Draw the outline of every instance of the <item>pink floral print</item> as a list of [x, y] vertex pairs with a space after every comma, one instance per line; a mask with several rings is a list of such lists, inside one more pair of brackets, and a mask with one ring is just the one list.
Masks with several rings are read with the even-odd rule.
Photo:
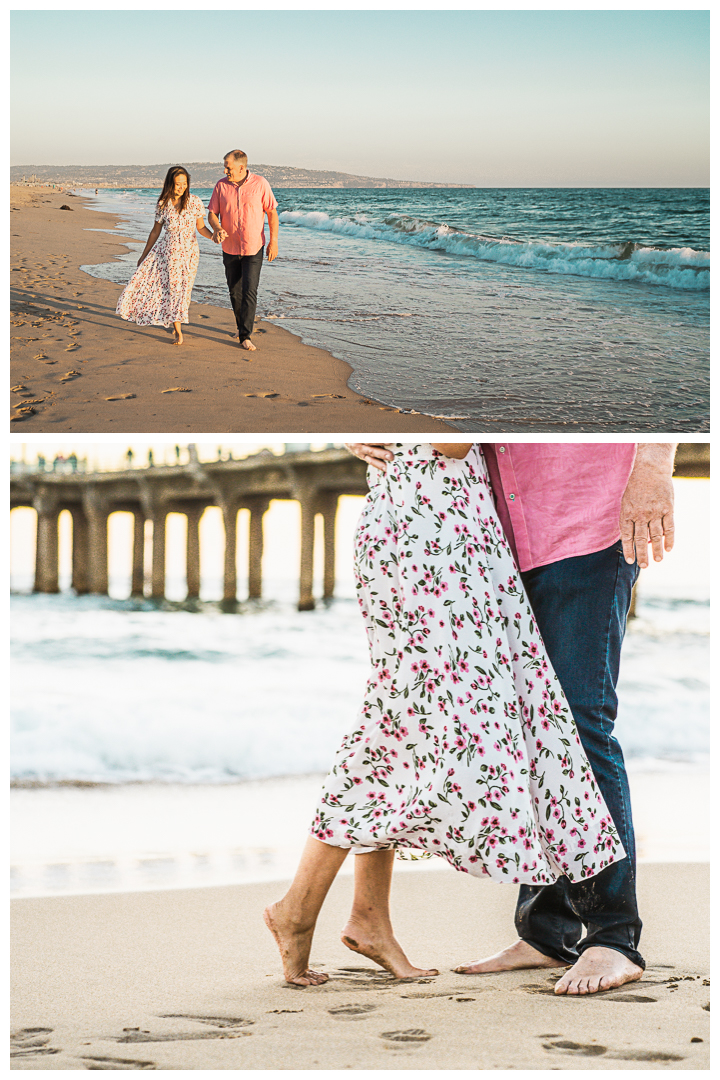
[[156, 211], [156, 221], [162, 223], [163, 229], [156, 243], [131, 278], [118, 300], [116, 313], [126, 320], [142, 325], [171, 326], [174, 322], [187, 323], [191, 294], [199, 262], [199, 248], [196, 237], [196, 223], [198, 218], [204, 215], [204, 206], [198, 196], [190, 195], [185, 209], [181, 215], [170, 202]]
[[448, 459], [428, 445], [397, 444], [386, 474], [369, 468], [370, 491], [354, 538], [357, 591], [370, 645], [372, 671], [356, 725], [344, 738], [321, 795], [311, 834], [328, 844], [364, 850], [397, 847], [439, 854], [457, 869], [507, 883], [548, 884], [565, 874], [572, 881], [589, 878], [626, 854], [582, 748], [566, 698], [551, 667], [509, 547], [498, 521], [482, 453], [474, 446], [465, 460]]

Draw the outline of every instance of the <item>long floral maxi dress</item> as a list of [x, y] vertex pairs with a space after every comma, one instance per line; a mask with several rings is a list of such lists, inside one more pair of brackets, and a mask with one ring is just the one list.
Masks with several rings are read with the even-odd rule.
[[464, 461], [446, 458], [428, 445], [397, 444], [386, 474], [369, 468], [370, 491], [355, 536], [355, 566], [358, 594], [369, 640], [372, 670], [355, 728], [346, 735], [323, 789], [310, 834], [331, 845], [358, 849], [413, 848], [439, 854], [459, 870], [505, 882], [547, 885], [563, 875], [574, 881], [590, 877], [626, 855], [578, 737], [569, 706], [547, 656], [510, 549], [498, 521], [482, 453], [474, 447]]
[[176, 322], [188, 323], [191, 294], [199, 262], [199, 248], [196, 237], [196, 220], [206, 213], [202, 202], [196, 195], [190, 195], [185, 209], [181, 214], [170, 202], [157, 210], [155, 220], [164, 227], [156, 243], [131, 278], [118, 300], [116, 311], [123, 319], [142, 325], [169, 326]]

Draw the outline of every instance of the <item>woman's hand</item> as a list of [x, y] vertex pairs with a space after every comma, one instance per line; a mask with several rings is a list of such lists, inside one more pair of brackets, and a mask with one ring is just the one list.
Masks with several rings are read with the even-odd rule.
[[393, 460], [394, 456], [392, 451], [388, 450], [384, 444], [378, 444], [346, 443], [345, 446], [352, 454], [383, 472], [386, 471], [387, 464]]

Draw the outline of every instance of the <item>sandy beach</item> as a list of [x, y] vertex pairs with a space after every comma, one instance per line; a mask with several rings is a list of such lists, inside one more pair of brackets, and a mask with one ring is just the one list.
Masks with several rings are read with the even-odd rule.
[[394, 891], [394, 918], [398, 935], [415, 963], [438, 965], [440, 977], [398, 982], [341, 945], [338, 935], [349, 907], [351, 878], [339, 878], [331, 891], [316, 933], [313, 964], [332, 975], [325, 986], [300, 990], [284, 985], [274, 944], [261, 921], [261, 909], [284, 891], [282, 883], [171, 891], [17, 900], [13, 906], [13, 1067], [25, 1069], [404, 1069], [689, 1070], [709, 1068], [708, 873], [707, 864], [644, 864], [639, 870], [639, 897], [645, 923], [642, 946], [649, 965], [641, 983], [587, 998], [558, 998], [551, 993], [557, 972], [545, 970], [470, 977], [450, 973], [451, 966], [503, 946], [511, 934], [515, 891], [452, 872], [398, 874]]
[[248, 355], [231, 341], [235, 327], [231, 309], [193, 303], [183, 346], [174, 348], [171, 335], [159, 327], [142, 327], [123, 322], [115, 313], [119, 286], [84, 273], [79, 266], [109, 261], [121, 253], [125, 237], [104, 232], [117, 224], [115, 216], [88, 210], [83, 198], [47, 188], [11, 187], [11, 430], [26, 432], [344, 432], [446, 432], [455, 430], [439, 419], [383, 406], [347, 388], [351, 367], [324, 350], [304, 345], [296, 336], [269, 323], [259, 323], [255, 333], [257, 352]]

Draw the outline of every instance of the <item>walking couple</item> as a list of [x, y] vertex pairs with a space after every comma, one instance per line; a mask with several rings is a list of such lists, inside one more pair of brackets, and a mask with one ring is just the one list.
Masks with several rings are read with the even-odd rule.
[[190, 174], [183, 166], [169, 168], [156, 208], [155, 221], [134, 273], [118, 300], [116, 311], [123, 319], [142, 325], [157, 325], [174, 329], [174, 345], [183, 344], [182, 324], [187, 324], [192, 289], [199, 264], [199, 249], [195, 231], [222, 246], [224, 268], [237, 328], [240, 347], [252, 353], [256, 348], [251, 339], [255, 317], [258, 286], [265, 244], [264, 220], [267, 215], [270, 234], [267, 250], [268, 262], [277, 257], [279, 223], [276, 200], [266, 178], [247, 172], [247, 154], [235, 149], [224, 157], [225, 177], [215, 185], [208, 207], [209, 229], [204, 222], [205, 209], [201, 200], [190, 192]]
[[657, 562], [673, 545], [673, 444], [449, 444], [353, 444], [348, 448], [369, 463], [370, 489], [355, 536], [355, 579], [373, 667], [355, 727], [345, 735], [322, 791], [300, 866], [287, 895], [265, 911], [265, 921], [278, 943], [287, 982], [303, 986], [322, 984], [329, 977], [308, 967], [313, 931], [324, 898], [348, 852], [354, 851], [355, 896], [342, 941], [400, 978], [437, 975], [437, 970], [413, 967], [393, 935], [389, 910], [392, 864], [396, 848], [438, 853], [459, 871], [520, 885], [515, 921], [519, 939], [501, 953], [454, 969], [469, 974], [524, 968], [567, 966], [555, 993], [589, 994], [641, 978], [645, 964], [638, 950], [641, 926], [635, 892], [635, 852], [628, 784], [622, 752], [613, 732], [620, 651], [638, 568], [648, 565], [648, 546]]

